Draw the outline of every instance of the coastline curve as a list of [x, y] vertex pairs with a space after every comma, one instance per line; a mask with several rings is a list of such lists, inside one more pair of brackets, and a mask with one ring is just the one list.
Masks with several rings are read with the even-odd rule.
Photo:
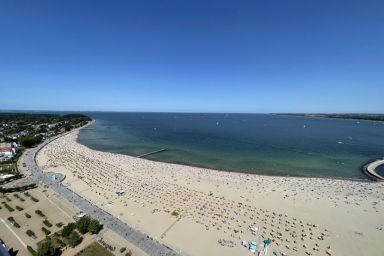
[[31, 178], [35, 179], [36, 183], [42, 183], [48, 186], [61, 196], [77, 206], [80, 209], [84, 212], [98, 219], [105, 226], [120, 235], [139, 248], [144, 252], [149, 255], [176, 256], [181, 255], [181, 253], [153, 238], [147, 234], [131, 226], [90, 202], [85, 198], [61, 184], [62, 179], [58, 182], [52, 180], [52, 173], [46, 173], [41, 170], [36, 161], [36, 157], [41, 149], [53, 141], [63, 136], [89, 126], [95, 122], [95, 120], [93, 120], [86, 125], [57, 136], [45, 141], [34, 148], [32, 148], [26, 159], [28, 169], [31, 170]]

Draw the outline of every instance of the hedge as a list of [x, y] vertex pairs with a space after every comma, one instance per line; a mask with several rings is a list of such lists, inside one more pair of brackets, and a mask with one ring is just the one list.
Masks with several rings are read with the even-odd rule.
[[42, 230], [45, 234], [45, 235], [49, 236], [47, 235], [51, 234], [51, 231], [47, 229], [44, 227], [41, 228]]
[[32, 254], [30, 255], [35, 256], [36, 254], [36, 252], [31, 246], [27, 245], [27, 250]]

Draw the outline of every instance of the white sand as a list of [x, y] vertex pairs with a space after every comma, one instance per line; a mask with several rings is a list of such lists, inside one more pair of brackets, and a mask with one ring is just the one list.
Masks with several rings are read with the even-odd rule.
[[[372, 183], [314, 178], [299, 178], [264, 176], [224, 172], [180, 165], [157, 162], [116, 154], [94, 151], [76, 142], [78, 132], [75, 131], [50, 143], [40, 151], [37, 158], [38, 164], [45, 171], [61, 172], [67, 176], [63, 184], [127, 223], [142, 230], [173, 248], [191, 255], [250, 255], [249, 251], [240, 245], [242, 240], [255, 241], [259, 244], [265, 239], [272, 238], [273, 242], [267, 253], [271, 256], [273, 251], [280, 251], [288, 255], [361, 255], [384, 256], [384, 183]], [[233, 241], [234, 247], [224, 246], [218, 243], [219, 238]], [[170, 213], [176, 209], [180, 209], [180, 218], [173, 217]], [[125, 190], [125, 195], [117, 198], [116, 191]], [[254, 233], [250, 228], [258, 229]]]

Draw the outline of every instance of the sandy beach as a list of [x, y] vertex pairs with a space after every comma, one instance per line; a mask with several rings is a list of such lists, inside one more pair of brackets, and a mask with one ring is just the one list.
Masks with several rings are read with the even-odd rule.
[[[40, 151], [36, 159], [38, 164], [43, 171], [61, 173], [65, 175], [64, 185], [113, 215], [186, 255], [251, 255], [241, 242], [256, 241], [258, 249], [262, 249], [264, 240], [270, 238], [272, 242], [266, 255], [272, 255], [273, 250], [289, 255], [384, 255], [384, 216], [384, 183], [314, 178], [278, 177], [226, 172], [166, 163], [155, 162], [140, 158], [92, 150], [76, 142], [78, 129], [51, 142]], [[125, 192], [120, 196], [116, 195], [119, 190]]]

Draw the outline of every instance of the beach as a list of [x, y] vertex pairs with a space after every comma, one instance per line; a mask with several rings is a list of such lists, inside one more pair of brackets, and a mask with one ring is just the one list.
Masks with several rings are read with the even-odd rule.
[[[263, 241], [269, 238], [272, 242], [268, 249], [269, 256], [274, 250], [290, 255], [383, 255], [384, 247], [381, 242], [384, 238], [384, 183], [318, 178], [281, 177], [218, 171], [195, 167], [151, 161], [141, 158], [93, 150], [77, 143], [78, 129], [53, 141], [40, 150], [36, 158], [37, 163], [43, 171], [65, 174], [62, 184], [114, 216], [185, 255], [250, 255], [249, 251], [241, 245], [243, 241], [256, 241], [259, 250], [263, 245]], [[115, 192], [124, 192], [119, 195]]]

